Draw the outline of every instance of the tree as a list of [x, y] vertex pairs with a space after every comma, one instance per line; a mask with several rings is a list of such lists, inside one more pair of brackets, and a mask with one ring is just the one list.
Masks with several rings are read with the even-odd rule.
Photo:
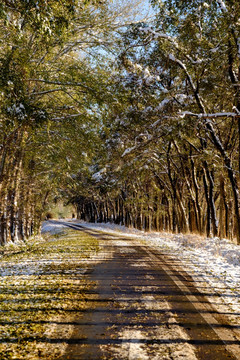
[[[155, 22], [150, 25], [145, 23], [129, 27], [123, 37], [125, 47], [120, 55], [115, 94], [121, 92], [109, 107], [109, 122], [107, 131], [112, 142], [117, 135], [120, 146], [111, 150], [112, 157], [111, 164], [118, 160], [123, 178], [121, 188], [128, 196], [124, 198], [124, 202], [129, 204], [129, 196], [135, 201], [137, 195], [125, 190], [126, 184], [141, 179], [141, 166], [137, 161], [145, 162], [148, 172], [152, 173], [150, 183], [145, 177], [137, 191], [142, 195], [144, 186], [149, 183], [147, 193], [157, 194], [156, 205], [160, 200], [165, 207], [171, 231], [196, 231], [216, 236], [223, 233], [227, 236], [236, 236], [239, 243], [239, 224], [238, 157], [234, 152], [239, 145], [238, 108], [238, 92], [237, 81], [239, 69], [238, 31], [239, 5], [236, 1], [225, 3], [221, 1], [212, 2], [202, 1], [191, 2], [170, 0], [162, 2], [154, 2], [158, 14]], [[123, 168], [128, 165], [119, 161], [121, 145], [123, 159], [129, 166], [126, 179]], [[152, 202], [148, 195], [144, 202], [146, 206]], [[131, 180], [129, 168], [135, 169]], [[224, 180], [222, 174], [227, 175]]]
[[[1, 128], [0, 169], [0, 193], [1, 213], [0, 240], [2, 244], [10, 240], [15, 241], [18, 236], [24, 238], [38, 228], [40, 218], [44, 208], [42, 204], [47, 197], [48, 189], [53, 182], [47, 179], [46, 171], [51, 179], [50, 163], [43, 167], [44, 160], [48, 161], [50, 157], [48, 153], [51, 146], [49, 142], [53, 138], [49, 135], [52, 130], [57, 133], [63, 122], [68, 126], [74, 128], [76, 119], [80, 124], [86, 121], [93, 122], [97, 117], [98, 107], [103, 100], [102, 89], [95, 84], [100, 74], [100, 69], [93, 57], [96, 47], [105, 47], [107, 42], [111, 42], [114, 34], [118, 27], [117, 21], [119, 14], [113, 6], [109, 7], [107, 3], [74, 0], [64, 1], [48, 0], [16, 1], [6, 0], [1, 3], [0, 14], [1, 51], [0, 66], [0, 78], [1, 96], [0, 100]], [[92, 74], [92, 70], [98, 73], [95, 78]], [[45, 148], [41, 145], [39, 139], [43, 141]], [[43, 188], [44, 183], [47, 189], [46, 194]], [[87, 57], [90, 52], [92, 57]], [[106, 87], [104, 93], [108, 91]]]

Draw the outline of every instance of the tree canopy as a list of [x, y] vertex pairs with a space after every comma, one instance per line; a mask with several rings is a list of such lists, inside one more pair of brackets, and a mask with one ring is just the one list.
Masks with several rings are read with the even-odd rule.
[[1, 243], [26, 237], [38, 229], [49, 203], [54, 196], [60, 196], [76, 206], [78, 217], [90, 221], [113, 221], [147, 230], [182, 232], [197, 232], [201, 234], [240, 239], [239, 190], [240, 150], [240, 97], [239, 90], [240, 68], [240, 5], [238, 1], [176, 1], [172, 0], [152, 1], [153, 9], [149, 18], [134, 16], [134, 11], [129, 13], [130, 5], [127, 1], [121, 10], [113, 3], [93, 1], [9, 1], [2, 1], [0, 9], [0, 44], [1, 48], [0, 67], [0, 128], [0, 181]]

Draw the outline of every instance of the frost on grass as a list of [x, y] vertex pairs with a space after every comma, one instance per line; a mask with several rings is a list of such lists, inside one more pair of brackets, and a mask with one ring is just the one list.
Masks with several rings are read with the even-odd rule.
[[[98, 243], [96, 239], [85, 234], [69, 230], [63, 235], [52, 235], [45, 241], [33, 241], [26, 246], [19, 245], [19, 250], [16, 245], [14, 250], [3, 255], [0, 261], [0, 329], [1, 334], [0, 351], [0, 360], [15, 359], [57, 359], [63, 352], [67, 344], [67, 340], [70, 336], [73, 328], [70, 321], [78, 311], [87, 307], [84, 298], [84, 292], [94, 285], [84, 277], [89, 260], [98, 250]], [[58, 339], [57, 343], [54, 339]]]

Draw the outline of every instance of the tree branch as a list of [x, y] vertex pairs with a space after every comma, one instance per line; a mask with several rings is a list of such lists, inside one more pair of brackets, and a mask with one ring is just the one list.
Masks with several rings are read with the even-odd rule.
[[48, 84], [58, 85], [67, 86], [73, 86], [82, 87], [90, 91], [94, 92], [94, 89], [91, 88], [81, 83], [68, 82], [54, 81], [42, 79], [25, 79], [25, 81], [34, 82], [40, 82]]

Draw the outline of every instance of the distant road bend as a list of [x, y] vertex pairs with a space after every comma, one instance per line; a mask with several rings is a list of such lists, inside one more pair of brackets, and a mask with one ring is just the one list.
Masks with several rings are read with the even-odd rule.
[[219, 313], [206, 297], [211, 294], [202, 293], [196, 288], [193, 280], [189, 274], [181, 268], [182, 264], [165, 250], [157, 250], [144, 242], [124, 236], [118, 236], [84, 228], [80, 225], [70, 222], [63, 222], [66, 226], [98, 237], [100, 246], [99, 260], [92, 263], [87, 276], [96, 284], [94, 289], [85, 294], [86, 307], [75, 321], [75, 326], [64, 356], [63, 360], [106, 359], [129, 359], [133, 360], [158, 359], [186, 359], [190, 360], [197, 359], [211, 360], [240, 359], [239, 326], [229, 323], [224, 313]]

